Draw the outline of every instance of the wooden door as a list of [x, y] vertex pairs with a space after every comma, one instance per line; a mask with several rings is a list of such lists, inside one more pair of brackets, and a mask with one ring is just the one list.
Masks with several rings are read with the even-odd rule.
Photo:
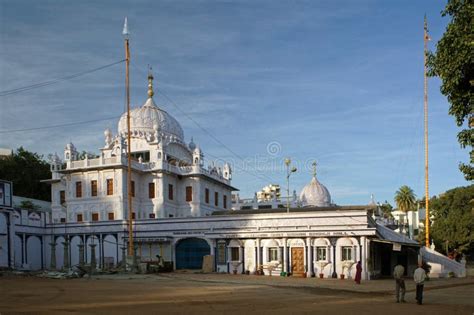
[[302, 247], [292, 247], [291, 250], [291, 260], [292, 268], [291, 268], [293, 276], [304, 276], [305, 272], [304, 259], [304, 248]]

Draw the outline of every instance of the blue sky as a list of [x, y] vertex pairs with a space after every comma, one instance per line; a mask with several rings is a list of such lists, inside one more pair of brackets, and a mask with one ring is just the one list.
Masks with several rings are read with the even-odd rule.
[[[428, 14], [432, 50], [443, 33], [448, 20], [439, 16], [445, 2], [421, 1], [8, 1], [0, 1], [0, 90], [7, 90], [95, 68], [124, 58], [122, 28], [124, 16], [128, 16], [131, 35], [131, 97], [133, 107], [145, 102], [147, 63], [153, 66], [156, 87], [171, 98], [179, 108], [223, 142], [243, 160], [238, 158], [210, 137], [158, 92], [154, 98], [157, 104], [172, 114], [182, 124], [187, 142], [192, 135], [210, 161], [216, 157], [234, 163], [234, 185], [240, 189], [241, 197], [252, 197], [254, 192], [271, 181], [284, 185], [283, 159], [289, 155], [300, 170], [291, 177], [291, 188], [299, 191], [311, 178], [310, 164], [315, 158], [318, 162], [318, 179], [327, 186], [337, 204], [367, 204], [372, 193], [378, 201], [393, 201], [394, 192], [403, 184], [411, 186], [419, 196], [423, 196], [423, 14]], [[65, 144], [71, 140], [80, 150], [97, 152], [104, 142], [103, 131], [108, 126], [115, 132], [118, 118], [124, 110], [124, 63], [105, 70], [58, 84], [0, 98], [0, 130], [22, 129], [112, 117], [117, 119], [59, 128], [0, 134], [0, 147], [15, 148], [21, 146], [45, 155], [56, 152], [61, 154]], [[468, 184], [458, 170], [458, 162], [467, 160], [468, 152], [460, 149], [456, 139], [458, 128], [448, 112], [448, 102], [439, 91], [439, 79], [429, 79], [430, 126], [430, 194], [434, 195], [454, 187]], [[269, 153], [270, 147], [278, 151]]]

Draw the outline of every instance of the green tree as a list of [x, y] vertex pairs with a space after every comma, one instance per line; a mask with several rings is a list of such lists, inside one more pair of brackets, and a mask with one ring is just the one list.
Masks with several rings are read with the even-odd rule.
[[448, 241], [449, 250], [456, 250], [462, 253], [474, 253], [474, 225], [474, 184], [466, 187], [459, 187], [448, 191], [438, 197], [434, 197], [430, 199], [430, 206], [432, 218], [431, 235], [436, 246], [440, 251], [444, 251], [446, 245], [446, 241]]
[[393, 218], [392, 212], [393, 208], [386, 200], [381, 206], [380, 204], [380, 209], [382, 213], [384, 218]]
[[13, 182], [13, 194], [19, 196], [43, 200], [50, 201], [51, 197], [51, 190], [49, 185], [39, 181], [42, 180], [51, 178], [51, 174], [49, 164], [45, 161], [41, 155], [26, 150], [22, 147], [20, 147], [10, 156], [0, 159], [0, 179], [8, 180]]
[[474, 96], [474, 4], [472, 0], [449, 0], [444, 10], [441, 12], [442, 16], [450, 16], [451, 20], [443, 36], [437, 44], [435, 53], [429, 53], [428, 58], [429, 76], [439, 76], [442, 82], [441, 91], [447, 98], [450, 104], [449, 114], [455, 117], [456, 123], [460, 128], [467, 121], [467, 127], [458, 134], [458, 141], [462, 148], [471, 148], [470, 153], [470, 164], [460, 163], [459, 168], [464, 174], [466, 180], [474, 180], [474, 152], [472, 149], [474, 138], [474, 132], [472, 128], [474, 127], [474, 113], [472, 101]]
[[410, 211], [415, 209], [416, 201], [416, 196], [413, 191], [409, 186], [405, 185], [402, 185], [396, 193], [394, 198], [395, 202], [397, 205], [398, 209], [404, 212]]

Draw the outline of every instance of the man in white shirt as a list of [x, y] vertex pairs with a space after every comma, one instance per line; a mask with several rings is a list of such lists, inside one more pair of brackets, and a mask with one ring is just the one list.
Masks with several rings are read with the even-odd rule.
[[414, 280], [416, 284], [416, 297], [417, 303], [418, 305], [422, 305], [423, 293], [424, 282], [426, 278], [426, 273], [424, 269], [422, 268], [422, 264], [420, 263], [414, 273]]
[[[395, 266], [393, 273], [393, 276], [395, 280], [396, 284], [396, 302], [399, 303], [400, 301], [405, 304], [405, 298], [404, 300], [405, 292], [405, 283], [403, 278], [404, 272], [404, 268], [400, 263]], [[400, 290], [401, 292], [401, 301], [400, 298]]]

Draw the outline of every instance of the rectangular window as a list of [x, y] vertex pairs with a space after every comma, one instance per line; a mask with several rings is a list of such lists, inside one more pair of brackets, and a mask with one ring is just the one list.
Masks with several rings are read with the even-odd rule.
[[76, 182], [76, 198], [81, 198], [82, 196], [82, 182]]
[[97, 196], [97, 180], [91, 180], [91, 196], [93, 197]]
[[207, 188], [205, 188], [205, 201], [208, 205], [209, 203], [209, 198], [210, 200], [209, 194], [210, 196], [209, 191], [209, 189]]
[[217, 208], [219, 203], [218, 200], [219, 202], [218, 198], [219, 196], [218, 192], [215, 192], [215, 205]]
[[92, 213], [92, 221], [99, 221], [99, 214], [97, 213]]
[[174, 197], [173, 190], [173, 186], [174, 185], [170, 184], [168, 186], [168, 198], [169, 200], [173, 200], [173, 195]]
[[348, 246], [344, 246], [341, 248], [342, 252], [342, 256], [341, 254], [342, 260], [343, 261], [352, 261], [352, 247]]
[[77, 222], [83, 222], [83, 215], [81, 214], [77, 214]]
[[192, 186], [186, 186], [186, 200], [187, 202], [191, 202], [192, 200]]
[[113, 212], [109, 212], [108, 215], [108, 220], [114, 220], [114, 213]]
[[107, 185], [107, 195], [113, 195], [113, 179], [107, 179], [106, 183]]
[[135, 197], [135, 182], [133, 181], [131, 181], [131, 196], [134, 197]]
[[154, 219], [155, 218], [155, 214], [154, 213], [150, 213], [149, 216], [150, 219]]
[[278, 261], [278, 249], [277, 247], [273, 247], [268, 249], [268, 261]]
[[62, 223], [66, 223], [66, 218], [60, 218], [60, 222]]
[[223, 197], [223, 205], [224, 209], [227, 209], [227, 197], [225, 194]]
[[239, 248], [237, 247], [231, 247], [231, 261], [240, 261], [239, 252]]
[[135, 220], [136, 218], [136, 213], [134, 212], [132, 212], [132, 220]]
[[316, 260], [319, 261], [327, 261], [327, 248], [325, 247], [316, 247]]
[[62, 190], [60, 192], [60, 203], [61, 205], [65, 204], [66, 201], [65, 198], [66, 200], [65, 196], [65, 192], [66, 191]]
[[151, 182], [151, 184], [150, 182], [148, 186], [149, 198], [151, 199], [155, 198], [155, 183]]

